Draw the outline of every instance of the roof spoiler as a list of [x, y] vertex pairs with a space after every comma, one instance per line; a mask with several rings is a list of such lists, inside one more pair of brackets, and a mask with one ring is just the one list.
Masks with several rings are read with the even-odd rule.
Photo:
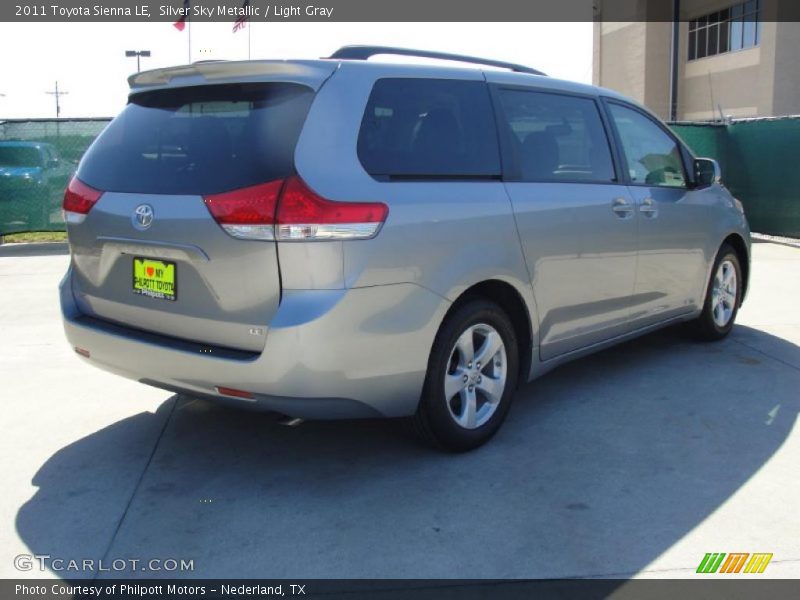
[[333, 59], [366, 60], [373, 56], [383, 54], [446, 60], [503, 68], [516, 72], [545, 76], [546, 74], [536, 69], [522, 65], [506, 62], [464, 55], [422, 50], [383, 46], [374, 46], [355, 45], [341, 47], [328, 58]]
[[154, 88], [176, 85], [202, 85], [214, 83], [268, 81], [272, 79], [303, 84], [317, 90], [325, 79], [335, 70], [335, 65], [318, 61], [234, 61], [213, 60], [209, 61], [198, 61], [191, 64], [168, 67], [135, 73], [128, 78], [131, 93]]

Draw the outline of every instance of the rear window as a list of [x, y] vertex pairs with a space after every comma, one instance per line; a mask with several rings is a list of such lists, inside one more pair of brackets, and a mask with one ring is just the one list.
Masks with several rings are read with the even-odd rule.
[[477, 81], [391, 78], [378, 80], [373, 87], [362, 122], [358, 142], [358, 156], [366, 171], [378, 178], [477, 178], [499, 177], [501, 172], [496, 130], [488, 89], [485, 83]]
[[314, 94], [312, 90], [304, 86], [284, 83], [258, 83], [178, 88], [136, 94], [118, 117], [106, 128], [89, 149], [80, 165], [78, 177], [90, 186], [106, 191], [164, 194], [212, 194], [249, 186], [287, 176], [292, 172], [295, 146]]

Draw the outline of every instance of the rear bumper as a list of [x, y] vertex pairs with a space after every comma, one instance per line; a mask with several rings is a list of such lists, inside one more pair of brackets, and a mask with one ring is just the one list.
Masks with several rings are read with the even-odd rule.
[[[123, 327], [105, 327], [80, 315], [71, 292], [70, 269], [59, 287], [65, 333], [70, 344], [89, 351], [88, 361], [99, 368], [167, 390], [214, 399], [226, 403], [280, 412], [292, 416], [316, 419], [407, 416], [414, 413], [422, 390], [431, 344], [449, 303], [429, 290], [411, 283], [340, 290], [314, 290], [286, 291], [268, 330], [264, 352], [253, 356], [244, 353], [221, 356], [199, 350], [200, 345], [139, 334]], [[254, 393], [254, 401], [218, 394], [218, 386]]]

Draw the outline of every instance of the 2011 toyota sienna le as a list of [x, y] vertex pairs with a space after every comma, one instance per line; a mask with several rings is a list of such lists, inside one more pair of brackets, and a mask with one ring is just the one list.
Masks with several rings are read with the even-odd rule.
[[750, 236], [742, 206], [721, 184], [716, 162], [698, 158], [647, 109], [609, 90], [552, 79], [526, 67], [455, 55], [476, 68], [376, 63], [367, 57], [391, 53], [454, 59], [453, 55], [376, 47], [348, 47], [321, 61], [209, 62], [133, 74], [129, 103], [87, 151], [63, 199], [72, 261], [59, 290], [66, 334], [76, 352], [98, 367], [169, 391], [271, 410], [298, 418], [411, 417], [423, 437], [448, 450], [467, 450], [488, 441], [505, 418], [517, 386], [566, 361], [667, 325], [686, 321], [699, 337], [712, 341], [729, 334], [748, 284]]

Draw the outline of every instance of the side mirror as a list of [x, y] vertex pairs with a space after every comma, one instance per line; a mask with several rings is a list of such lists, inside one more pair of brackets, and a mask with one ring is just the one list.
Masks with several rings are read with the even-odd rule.
[[716, 160], [708, 158], [698, 158], [694, 160], [695, 181], [697, 187], [707, 187], [716, 183], [721, 183], [722, 176], [720, 166]]
[[50, 159], [47, 164], [48, 168], [56, 168], [60, 165], [59, 160], [55, 159]]

